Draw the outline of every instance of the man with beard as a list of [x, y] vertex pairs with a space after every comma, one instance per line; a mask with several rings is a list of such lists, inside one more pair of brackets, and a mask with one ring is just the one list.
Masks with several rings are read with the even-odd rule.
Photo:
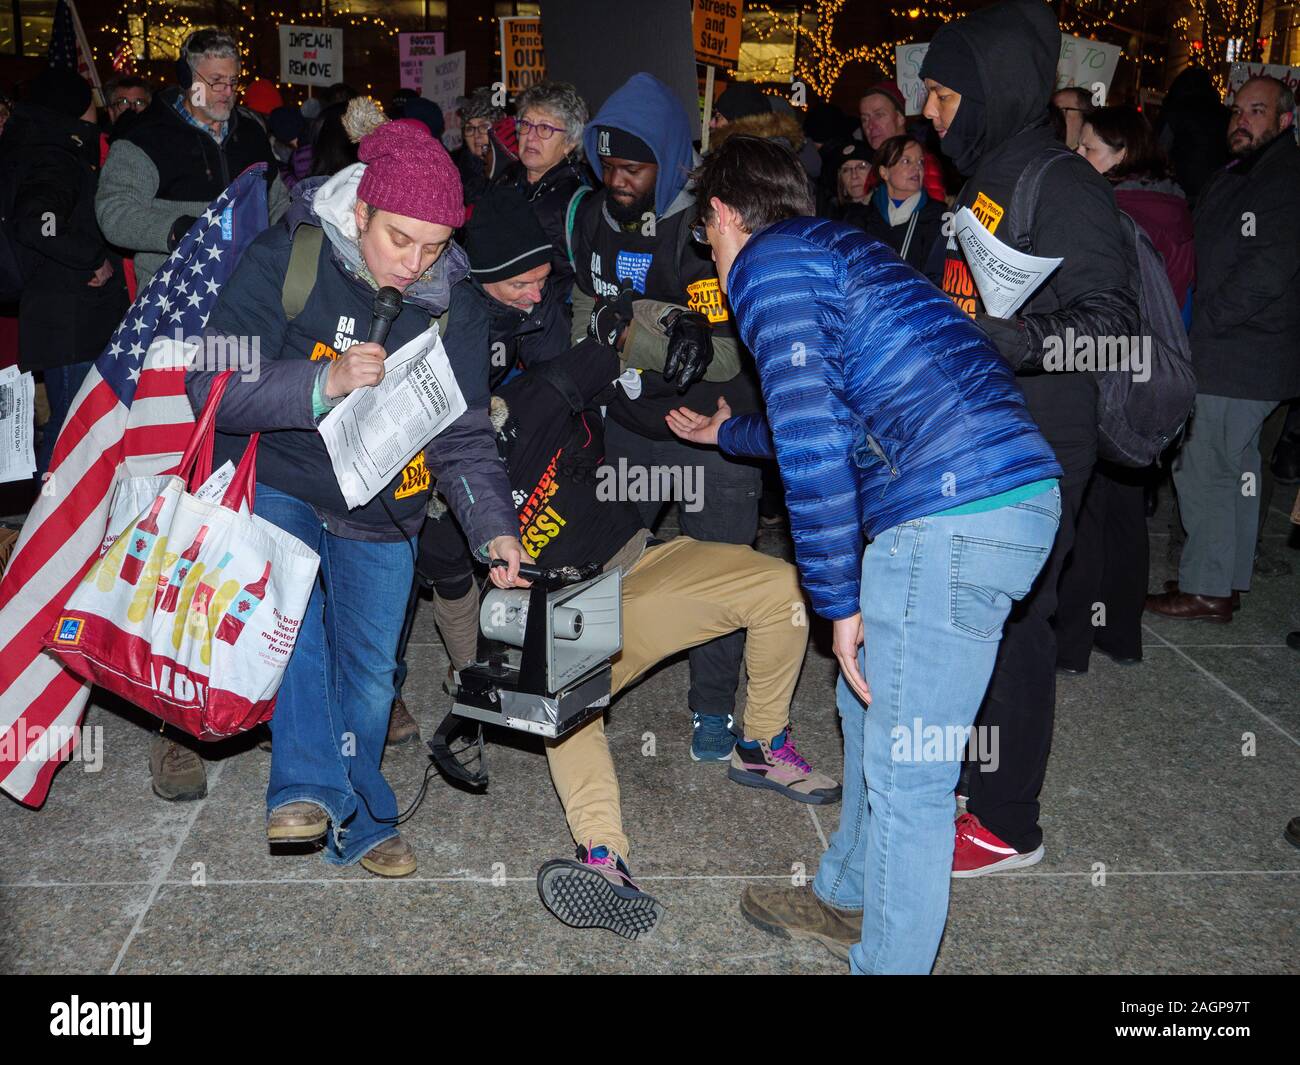
[[1231, 622], [1239, 593], [1250, 590], [1259, 508], [1261, 426], [1279, 403], [1300, 394], [1300, 305], [1295, 298], [1300, 281], [1300, 151], [1294, 138], [1294, 92], [1273, 77], [1249, 79], [1236, 93], [1228, 129], [1228, 148], [1235, 158], [1206, 183], [1194, 212], [1197, 270], [1190, 339], [1198, 392], [1188, 437], [1173, 471], [1186, 538], [1176, 582], [1169, 582], [1164, 593], [1147, 597], [1146, 610], [1174, 619]]
[[[705, 247], [692, 239], [694, 197], [687, 185], [688, 172], [696, 161], [687, 112], [669, 88], [650, 74], [638, 73], [610, 96], [584, 132], [585, 150], [604, 185], [584, 199], [570, 238], [575, 271], [573, 340], [587, 336], [620, 352], [627, 369], [607, 405], [606, 457], [614, 469], [692, 468], [705, 486], [700, 500], [680, 507], [680, 533], [704, 542], [750, 544], [756, 537], [761, 480], [759, 467], [677, 441], [664, 422], [668, 411], [681, 405], [710, 416], [724, 393], [737, 414], [759, 409], [758, 390], [753, 378], [740, 372], [739, 348], [714, 265]], [[695, 731], [690, 755], [695, 761], [727, 762], [735, 744], [733, 711], [745, 636], [738, 632], [691, 649], [689, 702]], [[635, 500], [644, 527], [652, 528], [663, 503]]]
[[288, 199], [268, 137], [259, 122], [237, 105], [240, 73], [239, 55], [233, 37], [219, 30], [199, 30], [184, 42], [177, 70], [181, 84], [161, 91], [125, 134], [114, 141], [100, 176], [95, 208], [99, 223], [108, 242], [135, 253], [135, 271], [142, 289], [210, 203], [247, 167], [261, 161], [267, 164], [269, 219], [276, 222], [288, 207]]

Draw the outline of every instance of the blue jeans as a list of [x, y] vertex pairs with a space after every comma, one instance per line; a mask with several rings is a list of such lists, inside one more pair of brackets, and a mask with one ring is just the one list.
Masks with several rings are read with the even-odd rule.
[[39, 481], [48, 470], [56, 441], [71, 405], [90, 370], [95, 365], [93, 360], [46, 369], [42, 372], [50, 409], [50, 416], [42, 431], [42, 437], [36, 452], [36, 476]]
[[1003, 626], [1012, 603], [1027, 593], [1050, 551], [1059, 523], [1060, 492], [1054, 488], [1023, 502], [982, 513], [927, 517], [905, 522], [881, 534], [863, 553], [861, 610], [866, 640], [858, 661], [874, 698], [866, 709], [841, 678], [836, 694], [845, 740], [844, 792], [839, 825], [819, 866], [812, 888], [824, 902], [842, 909], [863, 910], [862, 940], [849, 951], [853, 973], [927, 974], [932, 967], [946, 921], [955, 833], [953, 796], [969, 731], [990, 679]]
[[368, 542], [343, 538], [327, 532], [310, 504], [260, 483], [256, 486], [255, 513], [306, 543], [320, 554], [320, 571], [278, 694], [272, 722], [273, 746], [267, 805], [269, 812], [295, 801], [315, 802], [329, 813], [333, 828], [323, 857], [332, 864], [352, 865], [378, 844], [396, 835], [397, 800], [380, 770], [394, 690], [395, 655], [414, 571], [412, 541]]

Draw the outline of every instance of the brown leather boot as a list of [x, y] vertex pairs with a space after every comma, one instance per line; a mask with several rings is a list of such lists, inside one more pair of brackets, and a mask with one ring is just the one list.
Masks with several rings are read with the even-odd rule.
[[[1233, 590], [1230, 595], [1231, 607], [1234, 613], [1240, 610], [1242, 605], [1241, 594], [1240, 590]], [[1171, 592], [1180, 592], [1178, 581], [1175, 579], [1165, 580], [1164, 586], [1166, 591]]]
[[408, 710], [402, 698], [398, 697], [393, 701], [385, 744], [391, 747], [402, 746], [411, 743], [419, 743], [420, 735], [418, 724]]
[[394, 878], [407, 876], [415, 872], [417, 865], [413, 849], [399, 836], [394, 836], [370, 849], [360, 862], [363, 868], [378, 876]]
[[780, 938], [811, 939], [821, 944], [837, 958], [847, 962], [851, 946], [861, 938], [862, 913], [831, 907], [822, 901], [810, 887], [798, 888], [787, 886], [751, 886], [742, 891], [740, 907], [743, 916], [753, 925]]
[[195, 751], [160, 734], [152, 740], [149, 761], [152, 789], [160, 798], [175, 802], [192, 801], [204, 798], [206, 794], [206, 775], [203, 761]]
[[1233, 616], [1232, 600], [1230, 596], [1206, 596], [1176, 591], [1146, 596], [1145, 607], [1146, 611], [1177, 620], [1204, 620], [1219, 623], [1230, 623]]
[[275, 843], [301, 843], [312, 842], [323, 837], [328, 829], [329, 821], [328, 813], [320, 806], [311, 801], [299, 801], [289, 803], [272, 811], [268, 818], [267, 831], [268, 841]]

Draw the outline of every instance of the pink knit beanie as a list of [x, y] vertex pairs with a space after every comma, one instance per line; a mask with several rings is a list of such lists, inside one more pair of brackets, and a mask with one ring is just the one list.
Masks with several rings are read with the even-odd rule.
[[357, 189], [357, 198], [379, 209], [428, 222], [458, 228], [464, 223], [463, 192], [458, 170], [441, 143], [434, 139], [422, 121], [402, 119], [383, 122], [359, 140], [358, 159], [367, 165]]

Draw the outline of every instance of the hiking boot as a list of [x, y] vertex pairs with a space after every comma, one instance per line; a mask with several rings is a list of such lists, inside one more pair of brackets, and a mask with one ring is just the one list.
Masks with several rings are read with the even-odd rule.
[[329, 824], [329, 815], [319, 804], [309, 801], [294, 801], [276, 809], [268, 815], [267, 830], [268, 841], [274, 843], [307, 843], [316, 841], [325, 835]]
[[651, 934], [664, 913], [660, 902], [636, 886], [623, 859], [604, 845], [589, 848], [579, 845], [576, 852], [576, 859], [554, 859], [543, 864], [538, 873], [538, 892], [545, 906], [564, 924], [577, 928], [602, 928], [633, 941]]
[[161, 734], [154, 737], [151, 744], [149, 760], [152, 790], [158, 796], [166, 801], [180, 802], [197, 800], [206, 797], [206, 776], [204, 764], [199, 755], [188, 747], [171, 740]]
[[388, 878], [397, 878], [407, 876], [415, 872], [417, 867], [416, 857], [412, 848], [399, 835], [390, 838], [372, 848], [360, 861], [361, 866], [375, 875]]
[[787, 728], [770, 741], [739, 741], [733, 752], [727, 777], [742, 785], [774, 790], [796, 801], [811, 804], [830, 804], [841, 800], [842, 787], [830, 777], [813, 769], [798, 753]]
[[764, 931], [783, 939], [808, 939], [819, 943], [838, 959], [847, 963], [851, 946], [861, 938], [862, 912], [837, 908], [822, 901], [810, 887], [770, 886], [751, 885], [745, 888], [740, 898], [740, 911], [747, 921]]
[[693, 732], [690, 754], [691, 759], [696, 762], [724, 762], [730, 760], [736, 741], [736, 737], [733, 730], [734, 720], [732, 714], [722, 715], [692, 713], [692, 724]]
[[408, 710], [402, 697], [396, 697], [392, 704], [385, 746], [395, 747], [419, 742], [420, 736], [418, 724]]

